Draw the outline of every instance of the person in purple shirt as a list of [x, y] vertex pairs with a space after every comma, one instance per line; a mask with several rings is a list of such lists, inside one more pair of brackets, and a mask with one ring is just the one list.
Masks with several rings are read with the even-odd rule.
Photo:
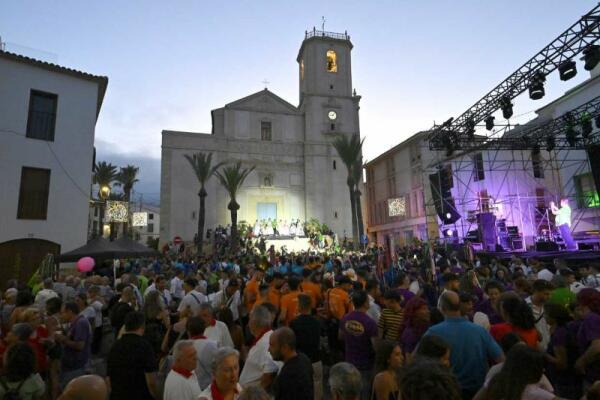
[[484, 290], [488, 298], [479, 303], [475, 308], [475, 312], [481, 312], [487, 315], [491, 325], [500, 323], [504, 322], [500, 314], [498, 307], [498, 300], [504, 289], [501, 283], [496, 281], [492, 280], [485, 285]]
[[394, 290], [400, 294], [402, 298], [401, 306], [405, 306], [410, 299], [416, 295], [409, 290], [410, 282], [409, 275], [403, 272], [399, 272], [395, 279], [395, 284], [396, 288]]
[[369, 308], [368, 295], [364, 290], [353, 292], [352, 300], [355, 310], [345, 315], [340, 322], [339, 337], [344, 341], [345, 347], [345, 360], [356, 367], [360, 371], [363, 382], [363, 398], [368, 398], [370, 394], [370, 388], [373, 377], [373, 370], [375, 357], [374, 344], [377, 338], [378, 332], [377, 324], [366, 313]]
[[583, 316], [581, 325], [577, 333], [577, 342], [581, 355], [575, 363], [575, 369], [580, 373], [584, 374], [584, 386], [592, 385], [595, 381], [600, 380], [600, 293], [594, 289], [587, 288], [580, 291], [577, 296], [577, 303], [576, 310]]
[[413, 297], [406, 305], [404, 312], [405, 312], [403, 324], [401, 327], [402, 334], [400, 340], [401, 347], [406, 360], [408, 359], [415, 349], [422, 336], [426, 332], [430, 325], [430, 311], [426, 300], [420, 297]]
[[61, 387], [65, 387], [72, 379], [86, 374], [90, 358], [92, 332], [90, 324], [85, 316], [81, 315], [78, 305], [74, 302], [68, 302], [63, 305], [61, 313], [61, 318], [64, 323], [70, 324], [67, 332], [56, 332], [56, 341], [62, 345], [63, 349], [63, 356], [61, 362]]

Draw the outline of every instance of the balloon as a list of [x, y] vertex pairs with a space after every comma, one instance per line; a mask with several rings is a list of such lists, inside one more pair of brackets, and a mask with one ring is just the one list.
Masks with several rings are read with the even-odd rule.
[[84, 257], [80, 259], [79, 259], [77, 263], [77, 267], [78, 271], [83, 272], [88, 272], [94, 269], [95, 263], [94, 259], [90, 257]]

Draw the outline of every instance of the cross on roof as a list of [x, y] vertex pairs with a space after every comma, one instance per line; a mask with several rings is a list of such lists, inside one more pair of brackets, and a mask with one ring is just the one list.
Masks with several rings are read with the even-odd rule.
[[265, 89], [267, 89], [267, 85], [270, 83], [266, 78], [262, 81], [263, 85], [264, 83]]

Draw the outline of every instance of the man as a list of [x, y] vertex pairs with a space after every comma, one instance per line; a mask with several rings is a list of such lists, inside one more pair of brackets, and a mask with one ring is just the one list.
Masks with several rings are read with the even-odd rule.
[[46, 278], [43, 282], [43, 288], [36, 295], [34, 304], [42, 313], [45, 309], [46, 301], [51, 298], [58, 297], [58, 295], [54, 289], [53, 290], [54, 284], [52, 278]]
[[360, 372], [351, 364], [345, 362], [341, 362], [332, 366], [329, 373], [329, 384], [332, 400], [361, 400], [361, 393], [364, 391]]
[[213, 309], [210, 303], [204, 303], [200, 305], [198, 316], [204, 320], [205, 324], [204, 336], [213, 341], [216, 342], [218, 347], [229, 347], [234, 348], [234, 344], [229, 331], [227, 325], [221, 321], [215, 320]]
[[550, 298], [554, 286], [549, 282], [543, 279], [537, 279], [532, 286], [533, 294], [525, 300], [530, 307], [534, 316], [535, 326], [542, 338], [541, 343], [542, 348], [545, 350], [550, 340], [550, 328], [546, 320], [544, 312], [544, 306]]
[[247, 282], [244, 291], [244, 305], [246, 306], [246, 310], [251, 311], [254, 305], [259, 297], [259, 287], [261, 284], [264, 277], [264, 272], [260, 269], [256, 269], [253, 274], [251, 279]]
[[552, 213], [556, 216], [555, 221], [556, 226], [558, 227], [562, 238], [567, 250], [577, 250], [577, 245], [573, 239], [571, 233], [571, 209], [569, 205], [569, 200], [566, 198], [562, 198], [560, 201], [561, 208], [557, 208], [554, 202], [550, 202], [550, 208]]
[[296, 337], [294, 333], [290, 328], [281, 327], [270, 335], [269, 351], [274, 361], [282, 361], [283, 365], [274, 383], [274, 388], [273, 392], [276, 400], [313, 400], [313, 374], [311, 362], [306, 355], [296, 352]]
[[469, 321], [462, 317], [460, 311], [460, 303], [458, 293], [451, 291], [447, 291], [440, 296], [440, 308], [446, 320], [429, 328], [425, 335], [436, 335], [444, 338], [452, 350], [450, 361], [452, 369], [460, 384], [464, 399], [471, 399], [484, 383], [486, 373], [488, 369], [488, 360], [498, 363], [504, 360], [502, 351], [496, 342], [484, 328]]
[[339, 329], [339, 338], [343, 340], [345, 345], [345, 361], [351, 363], [360, 371], [363, 382], [363, 397], [367, 399], [369, 395], [368, 391], [373, 377], [372, 374], [375, 358], [374, 345], [378, 335], [378, 329], [377, 325], [366, 313], [369, 307], [367, 293], [361, 290], [353, 293], [352, 300], [355, 309], [341, 319]]
[[173, 278], [170, 283], [170, 292], [172, 297], [174, 301], [179, 302], [184, 297], [184, 293], [183, 284], [184, 273], [183, 269], [177, 269]]
[[218, 347], [216, 342], [207, 338], [204, 334], [206, 325], [203, 319], [199, 317], [191, 317], [187, 319], [186, 328], [189, 337], [192, 340], [197, 353], [197, 365], [195, 370], [199, 385], [202, 390], [209, 386], [213, 378], [212, 367]]
[[184, 340], [175, 343], [173, 353], [173, 357], [174, 361], [172, 369], [167, 376], [165, 383], [163, 400], [197, 400], [201, 392], [195, 372], [197, 364], [197, 354], [193, 342], [194, 341]]
[[484, 287], [484, 291], [488, 298], [477, 304], [475, 311], [486, 315], [488, 320], [488, 324], [496, 324], [504, 322], [500, 314], [499, 305], [498, 301], [504, 289], [502, 285], [497, 281], [492, 280], [486, 283]]
[[140, 312], [131, 312], [125, 316], [124, 327], [124, 334], [112, 346], [107, 358], [107, 376], [111, 389], [110, 400], [124, 399], [151, 400], [158, 397], [159, 393], [156, 377], [158, 366], [156, 356], [151, 345], [143, 338], [145, 327], [144, 315]]
[[321, 359], [320, 344], [320, 338], [321, 326], [319, 321], [315, 317], [311, 315], [312, 305], [312, 298], [307, 294], [303, 293], [298, 296], [298, 310], [299, 314], [290, 324], [290, 328], [295, 332], [297, 350], [309, 357], [312, 364], [313, 374], [314, 400], [321, 400], [323, 396], [323, 368]]
[[[441, 295], [448, 291], [452, 291], [458, 293], [460, 287], [460, 283], [459, 276], [456, 274], [451, 272], [447, 272], [442, 275], [441, 280], [443, 284], [443, 289]], [[438, 302], [437, 308], [441, 310], [440, 303], [441, 294]]]
[[244, 387], [261, 385], [266, 391], [270, 387], [280, 366], [273, 360], [269, 351], [269, 344], [270, 337], [273, 332], [271, 328], [272, 324], [271, 314], [265, 306], [259, 305], [254, 308], [250, 315], [249, 324], [250, 333], [254, 336], [254, 343], [250, 349], [244, 366], [239, 379], [239, 383]]
[[298, 305], [298, 295], [301, 293], [299, 289], [300, 285], [300, 281], [298, 277], [292, 275], [288, 280], [288, 284], [290, 291], [286, 294], [281, 297], [281, 308], [280, 312], [279, 321], [281, 325], [289, 326], [289, 324], [296, 316]]
[[167, 287], [167, 282], [166, 278], [162, 275], [158, 275], [153, 283], [146, 289], [144, 293], [144, 298], [152, 291], [156, 290], [160, 292], [162, 302], [165, 308], [169, 307], [172, 300], [171, 294]]
[[369, 303], [369, 309], [366, 313], [376, 322], [378, 322], [381, 314], [381, 307], [375, 301], [380, 297], [380, 293], [379, 282], [374, 279], [370, 279], [366, 281], [365, 288], [366, 292], [367, 291]]
[[[312, 308], [315, 309], [321, 302], [322, 293], [320, 284], [314, 282], [310, 279], [313, 273], [311, 269], [305, 268], [302, 272], [303, 278], [301, 286], [302, 288], [302, 292], [307, 293], [311, 297], [312, 303]], [[317, 273], [314, 274], [317, 275]]]
[[79, 400], [83, 399], [88, 400], [106, 400], [108, 395], [108, 389], [106, 383], [100, 376], [94, 375], [85, 375], [74, 379], [67, 385], [62, 393], [58, 398], [58, 400]]
[[349, 292], [352, 287], [352, 282], [350, 278], [346, 276], [342, 276], [338, 281], [338, 285], [329, 291], [325, 298], [327, 303], [328, 301], [329, 311], [334, 319], [339, 321], [348, 313], [352, 310], [352, 306], [348, 292]]
[[399, 329], [403, 322], [404, 314], [401, 306], [402, 298], [400, 294], [397, 290], [391, 289], [384, 294], [384, 301], [386, 306], [381, 313], [379, 320], [377, 322], [378, 332], [378, 336], [386, 340], [398, 341], [400, 337], [400, 333]]
[[177, 311], [180, 313], [184, 313], [189, 316], [197, 315], [200, 310], [200, 306], [207, 301], [207, 297], [196, 289], [197, 285], [197, 279], [189, 278], [184, 281], [183, 287], [185, 294], [178, 307]]
[[285, 282], [283, 276], [280, 272], [274, 272], [270, 279], [272, 279], [269, 285], [269, 290], [268, 294], [269, 302], [275, 306], [279, 311], [280, 305], [280, 300], [282, 295], [281, 293], [281, 289]]
[[91, 350], [92, 332], [90, 324], [86, 318], [80, 314], [80, 310], [75, 302], [68, 302], [63, 305], [61, 312], [61, 318], [64, 323], [70, 324], [69, 330], [66, 335], [59, 333], [55, 334], [56, 341], [62, 345], [63, 349], [63, 355], [61, 361], [62, 366], [61, 385], [64, 388], [68, 382], [75, 378], [85, 374], [89, 363]]
[[229, 279], [229, 280], [225, 288], [215, 294], [212, 301], [213, 307], [216, 310], [227, 308], [231, 310], [233, 317], [233, 321], [235, 322], [239, 321], [241, 304], [240, 285], [238, 278]]

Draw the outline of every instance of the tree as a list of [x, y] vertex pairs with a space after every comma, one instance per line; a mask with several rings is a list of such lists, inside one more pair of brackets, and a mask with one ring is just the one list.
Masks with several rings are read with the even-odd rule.
[[[132, 165], [128, 165], [125, 167], [121, 167], [119, 173], [117, 174], [115, 186], [121, 186], [124, 194], [124, 200], [127, 202], [128, 218], [129, 221], [130, 210], [130, 206], [131, 192], [135, 183], [140, 182], [137, 178], [139, 171], [139, 167]], [[125, 235], [129, 237], [129, 224], [126, 222], [123, 230]]]
[[[362, 155], [360, 155], [353, 165], [352, 169], [352, 173], [355, 186], [354, 187], [355, 204], [356, 210], [356, 215], [358, 231], [359, 240], [362, 240], [364, 233], [364, 228], [362, 212], [360, 184], [363, 179], [363, 170]], [[358, 245], [362, 246], [361, 242], [359, 241]]]
[[106, 187], [110, 188], [112, 183], [116, 180], [118, 174], [117, 171], [117, 167], [110, 163], [103, 161], [97, 163], [94, 167], [93, 183], [98, 185], [99, 187], [97, 195], [102, 200], [100, 209], [99, 224], [99, 235], [102, 236], [103, 228], [103, 218], [104, 208], [105, 202], [107, 195], [102, 193], [102, 188]]
[[342, 161], [346, 167], [347, 171], [347, 183], [349, 192], [352, 218], [352, 233], [354, 246], [359, 243], [358, 230], [358, 224], [356, 196], [355, 185], [356, 187], [354, 165], [358, 162], [362, 160], [362, 146], [365, 139], [361, 140], [359, 134], [354, 134], [350, 137], [344, 135], [340, 135], [334, 140], [333, 145]]
[[220, 162], [213, 166], [212, 165], [212, 153], [205, 154], [203, 153], [196, 153], [192, 155], [186, 154], [184, 156], [190, 164], [195, 174], [200, 185], [200, 189], [198, 193], [200, 202], [199, 206], [198, 221], [196, 240], [198, 254], [202, 254], [203, 241], [204, 235], [205, 213], [205, 200], [207, 196], [205, 185], [208, 180], [224, 163]]
[[240, 207], [236, 200], [237, 191], [240, 189], [244, 181], [247, 177], [255, 168], [255, 166], [248, 168], [242, 168], [242, 164], [239, 160], [234, 166], [225, 166], [219, 171], [214, 172], [223, 187], [226, 189], [230, 196], [230, 201], [228, 205], [231, 215], [231, 247], [234, 252], [238, 246], [237, 213]]

